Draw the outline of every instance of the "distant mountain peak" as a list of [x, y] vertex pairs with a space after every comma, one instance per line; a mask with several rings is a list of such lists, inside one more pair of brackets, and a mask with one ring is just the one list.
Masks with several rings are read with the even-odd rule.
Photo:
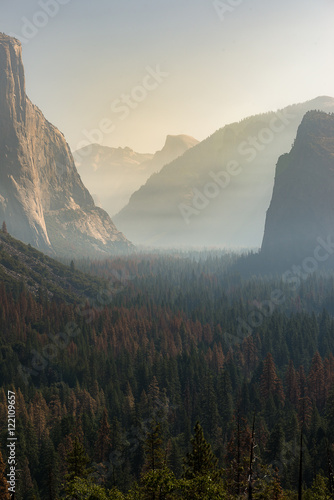
[[181, 135], [167, 135], [164, 147], [169, 147], [181, 144], [194, 145], [198, 144], [199, 141], [194, 138], [191, 136], [183, 134], [179, 134]]
[[184, 134], [178, 135], [167, 135], [164, 146], [163, 146], [162, 150], [156, 152], [156, 155], [161, 154], [173, 152], [175, 157], [176, 151], [181, 151], [180, 155], [184, 153], [185, 151], [199, 143], [199, 141], [192, 137]]
[[16, 44], [21, 46], [21, 42], [17, 39], [13, 37], [9, 36], [2, 32], [0, 32], [0, 41], [3, 42], [8, 42], [12, 44]]
[[131, 195], [145, 183], [152, 173], [160, 171], [162, 167], [183, 154], [190, 148], [199, 142], [195, 139], [187, 135], [168, 135], [162, 149], [154, 154], [140, 153], [135, 152], [129, 147], [121, 147], [115, 148], [93, 144], [74, 152], [74, 158], [80, 174], [83, 180], [90, 190], [97, 195], [102, 207], [112, 216], [120, 211], [128, 202]]
[[334, 99], [323, 95], [307, 102], [290, 105], [280, 110], [270, 111], [245, 118], [239, 122], [226, 125], [170, 163], [166, 163], [160, 171], [151, 176], [143, 186], [131, 196], [129, 203], [113, 218], [117, 224], [134, 243], [144, 245], [154, 241], [155, 246], [200, 245], [215, 245], [233, 247], [261, 247], [266, 212], [271, 198], [275, 174], [275, 166], [279, 157], [290, 150], [300, 124], [306, 111], [318, 109], [328, 112], [334, 111]]

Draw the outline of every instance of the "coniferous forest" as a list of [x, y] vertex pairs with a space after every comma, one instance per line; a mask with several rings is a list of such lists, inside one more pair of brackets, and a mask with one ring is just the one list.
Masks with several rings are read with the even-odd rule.
[[[267, 499], [333, 499], [334, 421], [334, 277], [330, 274], [310, 274], [296, 286], [284, 282], [281, 276], [243, 276], [237, 255], [209, 252], [140, 254], [101, 261], [73, 261], [68, 272], [73, 279], [65, 283], [63, 298], [60, 289], [51, 297], [41, 283], [35, 294], [23, 281], [8, 279], [0, 285], [0, 320], [1, 338], [0, 361], [0, 421], [6, 423], [8, 391], [16, 394], [16, 453], [18, 476], [15, 498], [19, 500], [94, 499]], [[9, 498], [4, 465], [8, 461], [7, 426], [1, 429], [0, 487], [2, 499]], [[95, 288], [84, 293], [90, 275]], [[74, 285], [82, 291], [81, 296], [74, 294]], [[1, 248], [1, 263], [7, 258]], [[51, 259], [45, 258], [50, 273]], [[12, 259], [13, 273], [18, 264]]]
[[333, 25], [334, 3], [284, 2], [229, 0], [160, 1], [152, 0], [16, 0], [0, 6], [0, 500], [334, 500], [334, 116]]

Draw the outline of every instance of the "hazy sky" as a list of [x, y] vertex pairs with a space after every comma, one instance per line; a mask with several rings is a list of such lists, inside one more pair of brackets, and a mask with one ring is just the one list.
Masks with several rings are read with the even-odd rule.
[[[16, 35], [22, 42], [28, 96], [63, 133], [74, 151], [89, 136], [93, 141], [115, 147], [128, 146], [139, 152], [153, 152], [162, 147], [167, 134], [187, 134], [201, 140], [225, 124], [262, 111], [272, 110], [323, 95], [334, 95], [334, 70], [333, 66], [334, 32], [334, 0], [71, 0], [0, 0], [0, 31]], [[95, 140], [91, 132], [100, 128]], [[158, 70], [160, 76], [152, 76]]]

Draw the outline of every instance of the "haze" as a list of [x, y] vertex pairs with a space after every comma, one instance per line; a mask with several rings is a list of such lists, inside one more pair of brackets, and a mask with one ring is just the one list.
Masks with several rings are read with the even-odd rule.
[[[46, 23], [36, 15], [48, 1], [19, 0], [12, 2], [2, 1], [0, 31], [14, 35], [22, 40], [28, 95], [43, 111], [46, 117], [62, 131], [74, 151], [87, 139], [87, 133], [99, 127], [102, 120], [108, 119], [101, 136], [88, 135], [92, 142], [98, 142], [108, 146], [128, 146], [139, 152], [153, 152], [162, 148], [166, 134], [190, 134], [200, 141], [225, 124], [262, 111], [277, 109], [294, 102], [300, 102], [321, 95], [333, 95], [334, 73], [331, 63], [334, 35], [332, 24], [334, 5], [331, 0], [266, 2], [262, 0], [230, 0], [215, 3], [220, 6], [220, 16], [213, 1], [201, 0], [125, 0], [121, 2], [112, 0], [49, 0], [50, 5], [56, 3], [53, 16], [49, 16]], [[124, 95], [129, 95], [136, 88], [137, 103], [127, 111], [112, 111], [111, 106]], [[26, 21], [43, 24], [29, 39], [24, 40]], [[164, 75], [155, 87], [153, 77], [148, 81], [148, 72], [158, 68]], [[151, 88], [145, 92], [138, 90], [146, 77]]]

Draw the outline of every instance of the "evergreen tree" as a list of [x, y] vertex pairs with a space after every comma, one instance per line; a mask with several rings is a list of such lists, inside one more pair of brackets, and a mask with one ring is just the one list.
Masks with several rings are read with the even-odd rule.
[[316, 352], [313, 358], [308, 378], [309, 394], [310, 398], [314, 401], [319, 409], [323, 408], [325, 401], [324, 371], [323, 363], [319, 352]]
[[124, 499], [123, 495], [119, 492], [119, 496], [113, 496], [109, 495], [105, 489], [99, 485], [95, 484], [91, 481], [86, 479], [80, 478], [75, 478], [73, 482], [72, 488], [72, 492], [73, 498], [77, 498], [81, 500], [109, 500], [114, 498]]
[[276, 371], [276, 367], [272, 356], [270, 352], [266, 357], [264, 361], [263, 367], [263, 371], [260, 380], [261, 394], [264, 400], [267, 400], [271, 396], [277, 396], [277, 398], [282, 404], [284, 401], [284, 395], [281, 382], [277, 375]]
[[228, 374], [225, 370], [219, 375], [218, 384], [218, 406], [220, 417], [221, 415], [223, 425], [226, 426], [232, 420], [233, 414], [233, 405], [232, 388], [230, 379]]
[[285, 440], [284, 431], [281, 423], [277, 423], [271, 433], [268, 440], [266, 448], [266, 457], [267, 463], [272, 464], [281, 460], [284, 447]]
[[146, 438], [144, 445], [145, 460], [143, 470], [144, 473], [148, 471], [155, 471], [163, 468], [165, 461], [165, 456], [164, 451], [162, 447], [163, 442], [161, 432], [161, 427], [159, 423], [152, 422], [151, 429]]
[[110, 430], [110, 426], [108, 420], [108, 413], [105, 407], [102, 416], [95, 449], [96, 459], [99, 462], [103, 462], [107, 460], [111, 446]]
[[173, 439], [170, 444], [170, 453], [168, 459], [168, 463], [174, 474], [179, 478], [182, 474], [182, 456], [181, 451], [180, 440], [174, 439]]
[[329, 491], [325, 478], [320, 475], [317, 475], [313, 482], [312, 487], [309, 489], [307, 491], [303, 496], [304, 500], [330, 500], [334, 497], [333, 496]]
[[68, 496], [66, 497], [69, 498], [80, 499], [74, 492], [74, 483], [77, 478], [86, 479], [91, 471], [87, 467], [88, 461], [89, 463], [89, 458], [86, 453], [83, 446], [77, 437], [74, 438], [72, 450], [67, 454], [66, 458], [67, 468], [68, 472], [65, 477], [66, 481], [65, 490]]
[[197, 422], [194, 429], [194, 435], [191, 440], [192, 450], [187, 455], [184, 461], [184, 477], [187, 479], [191, 479], [203, 475], [209, 475], [212, 479], [217, 478], [220, 474], [217, 467], [217, 463], [218, 461], [211, 449], [211, 445], [205, 440], [203, 430], [199, 422]]
[[251, 432], [245, 419], [240, 417], [240, 412], [238, 409], [236, 417], [234, 420], [234, 426], [231, 438], [227, 446], [227, 453], [225, 459], [227, 466], [226, 472], [228, 488], [229, 492], [232, 494], [240, 495], [242, 489], [245, 489], [247, 484], [248, 466], [248, 457], [251, 444]]
[[173, 493], [177, 488], [178, 485], [175, 477], [172, 471], [166, 467], [164, 467], [158, 470], [152, 470], [143, 476], [141, 480], [139, 490], [141, 495], [137, 493], [134, 499], [153, 500], [171, 500], [176, 498]]
[[40, 457], [39, 476], [38, 474], [39, 480], [40, 490], [44, 498], [48, 500], [56, 500], [58, 495], [58, 468], [57, 457], [54, 448], [53, 444], [50, 438], [46, 437], [42, 441]]
[[27, 458], [23, 460], [22, 470], [18, 477], [19, 478], [19, 482], [17, 490], [17, 494], [20, 499], [20, 495], [26, 500], [34, 500], [37, 498], [34, 494], [34, 487], [31, 476], [29, 465]]
[[295, 406], [297, 405], [300, 396], [299, 389], [297, 381], [297, 377], [292, 360], [290, 360], [289, 364], [285, 378], [286, 390], [286, 396], [288, 401]]
[[7, 226], [5, 221], [3, 221], [2, 226], [2, 231], [4, 234], [8, 234]]
[[334, 386], [331, 390], [330, 395], [327, 401], [325, 411], [327, 423], [327, 434], [330, 441], [330, 443], [334, 443]]
[[217, 466], [217, 459], [213, 453], [210, 444], [205, 440], [203, 430], [198, 421], [194, 429], [194, 435], [191, 439], [192, 450], [186, 456], [184, 460], [184, 476], [180, 483], [181, 497], [185, 500], [202, 500], [219, 499], [223, 500], [227, 497], [221, 476], [221, 472]]

